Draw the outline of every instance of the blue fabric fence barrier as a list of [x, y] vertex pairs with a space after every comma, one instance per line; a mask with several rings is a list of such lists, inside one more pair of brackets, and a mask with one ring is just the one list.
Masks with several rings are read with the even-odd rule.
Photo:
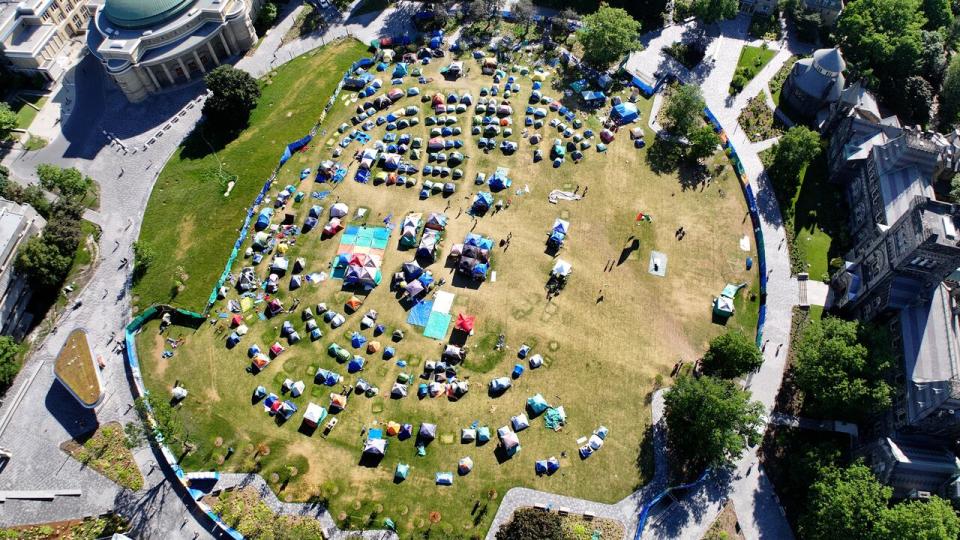
[[638, 527], [634, 536], [634, 540], [640, 540], [643, 531], [651, 509], [665, 497], [671, 494], [673, 491], [689, 489], [696, 486], [706, 479], [710, 470], [708, 469], [696, 480], [689, 483], [667, 488], [648, 503], [643, 506], [640, 512]]

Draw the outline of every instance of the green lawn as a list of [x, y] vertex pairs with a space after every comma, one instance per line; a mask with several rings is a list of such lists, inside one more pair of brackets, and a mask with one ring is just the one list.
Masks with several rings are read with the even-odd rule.
[[769, 80], [768, 86], [770, 90], [773, 101], [778, 107], [783, 85], [797, 59], [796, 57], [791, 56], [778, 71], [770, 81]]
[[[268, 320], [260, 319], [261, 302], [242, 316], [250, 331], [232, 351], [224, 347], [226, 302], [216, 303], [209, 323], [198, 329], [174, 327], [162, 337], [154, 320], [138, 335], [137, 348], [147, 389], [165, 397], [176, 380], [186, 384], [190, 393], [179, 409], [195, 449], [181, 458], [186, 470], [258, 471], [282, 499], [324, 501], [342, 528], [379, 527], [386, 516], [396, 522], [403, 538], [470, 538], [485, 533], [503, 495], [512, 487], [523, 486], [613, 503], [647, 482], [650, 472], [648, 396], [679, 358], [692, 365], [714, 336], [731, 329], [755, 333], [756, 305], [747, 294], [756, 290], [757, 270], [747, 271], [739, 240], [752, 232], [739, 184], [722, 153], [708, 160], [714, 181], [691, 190], [676, 172], [655, 174], [627, 136], [619, 136], [603, 155], [591, 147], [580, 164], [532, 163], [530, 141], [518, 138], [522, 149], [512, 156], [480, 152], [470, 131], [472, 109], [454, 122], [463, 128], [464, 175], [454, 196], [419, 198], [419, 189], [353, 182], [355, 142], [339, 158], [351, 172], [320, 205], [327, 209], [338, 198], [353, 210], [363, 207], [372, 226], [390, 214], [395, 225], [408, 213], [446, 212], [449, 218], [438, 261], [428, 268], [457, 296], [450, 314], [467, 313], [478, 317], [474, 335], [465, 339], [469, 354], [456, 376], [470, 382], [470, 392], [460, 400], [416, 398], [418, 378], [405, 399], [390, 399], [390, 389], [400, 373], [422, 374], [426, 362], [438, 358], [443, 342], [431, 340], [406, 322], [407, 313], [388, 286], [390, 275], [413, 255], [397, 248], [396, 230], [383, 254], [383, 283], [364, 297], [364, 306], [337, 330], [320, 321], [323, 337], [312, 343], [305, 337], [258, 374], [248, 373], [247, 347], [256, 343], [265, 348], [279, 339], [279, 327], [287, 317], [302, 332], [300, 310]], [[165, 247], [149, 289], [139, 284], [142, 306], [150, 289], [160, 301], [168, 299], [173, 269], [180, 264], [190, 276], [176, 303], [200, 307], [229, 252], [244, 208], [260, 186], [260, 179], [239, 199], [236, 188], [225, 204], [215, 180], [172, 181], [202, 168], [175, 155], [150, 201], [153, 223], [141, 238]], [[510, 460], [497, 459], [495, 439], [484, 446], [459, 443], [459, 429], [476, 422], [495, 430], [523, 411], [526, 399], [537, 392], [567, 410], [567, 424], [560, 433], [546, 429], [541, 418], [520, 434], [524, 450]], [[307, 192], [332, 188], [299, 179], [299, 171], [329, 158], [342, 137], [334, 128], [354, 114], [354, 97], [346, 92], [332, 109], [318, 138], [279, 171], [275, 190], [289, 184]], [[314, 383], [317, 367], [339, 372], [351, 386], [361, 377], [381, 391], [374, 397], [353, 394], [329, 437], [300, 429], [302, 413], [310, 401], [326, 407], [335, 388]], [[394, 347], [407, 366], [368, 353], [363, 371], [352, 375], [325, 352], [331, 342], [347, 346], [363, 312], [374, 308], [387, 332], [375, 340]], [[512, 244], [493, 248], [492, 267], [498, 276], [480, 285], [460, 283], [445, 262], [451, 247], [472, 230], [499, 241], [512, 232]], [[256, 160], [267, 160], [267, 175], [281, 146], [301, 133], [289, 133], [287, 107], [275, 106], [270, 115], [258, 116], [241, 140], [276, 141], [268, 155], [248, 146], [246, 156], [229, 146], [219, 154], [232, 174], [252, 167]], [[412, 440], [392, 439], [379, 467], [361, 466], [362, 431], [389, 422], [437, 422], [439, 437], [418, 457]], [[509, 208], [474, 221], [465, 213], [478, 187], [471, 182], [477, 172], [491, 173], [498, 166], [509, 167], [514, 187], [495, 196], [512, 201]], [[544, 251], [545, 234], [558, 216], [571, 222], [571, 236], [559, 255], [576, 268], [567, 287], [554, 299], [545, 298], [544, 283], [556, 260]], [[285, 378], [305, 381], [305, 394], [292, 400], [301, 409], [289, 422], [278, 422], [250, 399], [257, 384], [278, 395]], [[289, 290], [286, 277], [276, 295], [289, 306], [296, 298], [302, 308], [322, 302], [339, 312], [351, 293], [334, 279]], [[328, 271], [342, 235], [323, 240], [316, 231], [297, 236], [286, 256], [306, 258], [306, 273]], [[505, 395], [492, 399], [485, 390], [490, 380], [511, 372], [521, 343], [544, 355], [544, 368], [527, 371]], [[470, 58], [471, 75], [454, 82], [441, 79], [437, 62], [423, 68], [433, 82], [418, 85], [426, 99], [436, 91], [478, 94], [489, 82]], [[274, 99], [297, 94], [291, 87], [319, 88], [326, 73], [296, 62], [274, 76]], [[737, 305], [737, 316], [724, 327], [713, 323], [711, 301], [727, 283], [749, 283]], [[582, 462], [577, 456], [577, 440], [602, 424], [611, 430], [602, 451]], [[476, 469], [447, 488], [434, 485], [435, 472], [454, 471], [464, 455], [473, 458]], [[420, 125], [404, 131], [414, 137], [429, 137], [429, 104], [408, 96], [394, 107], [419, 106]], [[545, 198], [552, 189], [574, 190], [590, 189], [585, 199], [552, 205]], [[518, 75], [522, 90], [515, 100], [514, 126], [521, 126], [532, 79]], [[534, 460], [558, 456], [562, 469], [552, 477], [534, 475]], [[317, 55], [318, 61], [350, 63], [363, 53], [361, 47]], [[650, 251], [659, 250], [670, 263], [665, 278], [648, 273]], [[286, 207], [301, 224], [314, 201], [309, 198]], [[397, 462], [411, 464], [411, 475], [403, 484], [392, 481]], [[546, 154], [557, 129], [544, 126], [541, 147]], [[584, 127], [599, 131], [597, 114], [583, 115]], [[371, 144], [387, 132], [382, 126], [370, 129]], [[397, 328], [407, 336], [395, 345], [388, 337]], [[652, 102], [637, 102], [646, 123]], [[317, 89], [315, 112], [330, 92]], [[652, 222], [635, 222], [639, 211], [655, 216]], [[164, 338], [185, 338], [175, 352]], [[501, 332], [509, 349], [493, 350]], [[673, 234], [681, 225], [689, 234], [681, 241]], [[422, 169], [428, 162], [425, 152], [413, 162]], [[254, 271], [265, 277], [269, 256]], [[347, 347], [351, 354], [364, 355], [366, 350]]]
[[775, 56], [776, 52], [765, 47], [744, 46], [741, 52], [735, 72], [730, 88], [730, 93], [737, 93], [743, 90], [749, 83], [763, 68]]
[[[189, 137], [166, 165], [155, 186], [144, 217], [141, 240], [152, 247], [156, 254], [152, 267], [132, 289], [139, 308], [155, 303], [175, 301], [178, 305], [197, 310], [202, 309], [235, 241], [246, 209], [274, 169], [284, 146], [309, 132], [342, 75], [352, 62], [364, 54], [366, 48], [356, 40], [336, 42], [314, 53], [296, 58], [261, 81], [262, 96], [250, 119], [250, 128], [221, 148], [210, 148], [199, 133]], [[217, 180], [218, 162], [227, 173], [236, 175], [240, 178], [228, 197], [224, 197], [225, 187]], [[182, 267], [188, 278], [182, 291], [173, 298], [173, 275], [178, 267]], [[318, 74], [309, 81], [303, 73]]]
[[25, 94], [22, 93], [11, 99], [8, 103], [13, 111], [17, 114], [18, 122], [17, 127], [20, 129], [28, 129], [36, 116], [47, 100], [46, 96]]
[[822, 153], [803, 171], [800, 189], [792, 202], [793, 260], [794, 272], [807, 271], [813, 280], [826, 280], [836, 268], [830, 268], [830, 260], [843, 256], [847, 244], [845, 240], [846, 218], [842, 194], [837, 186], [827, 181], [826, 156]]

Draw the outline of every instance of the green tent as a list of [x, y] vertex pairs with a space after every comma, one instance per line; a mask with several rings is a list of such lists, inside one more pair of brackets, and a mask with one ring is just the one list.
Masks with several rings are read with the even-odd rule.
[[395, 478], [399, 480], [405, 480], [409, 473], [409, 465], [404, 463], [398, 463], [395, 473]]
[[482, 426], [477, 429], [477, 435], [476, 439], [478, 443], [484, 443], [490, 441], [490, 429], [486, 426]]

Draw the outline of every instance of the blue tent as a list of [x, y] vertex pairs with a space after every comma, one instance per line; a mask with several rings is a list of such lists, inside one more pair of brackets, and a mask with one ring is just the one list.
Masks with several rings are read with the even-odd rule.
[[395, 67], [393, 71], [392, 78], [398, 78], [406, 76], [408, 73], [408, 68], [406, 63], [398, 63]]
[[540, 393], [539, 393], [527, 399], [527, 407], [533, 415], [539, 415], [549, 407], [548, 403], [546, 401]]
[[260, 231], [266, 229], [270, 224], [270, 220], [273, 215], [273, 208], [268, 207], [263, 209], [262, 209], [258, 215], [255, 225], [255, 230]]
[[318, 218], [322, 216], [323, 210], [322, 206], [316, 205], [315, 205], [310, 208], [309, 213], [309, 217], [314, 218]]
[[351, 336], [351, 344], [354, 348], [358, 348], [365, 344], [367, 340], [365, 337], [358, 332], [354, 332]]
[[581, 93], [581, 95], [585, 101], [593, 103], [602, 102], [606, 100], [606, 96], [603, 92], [591, 91], [585, 91]]
[[494, 191], [498, 191], [509, 188], [513, 182], [507, 177], [497, 172], [490, 178], [489, 183], [490, 188]]
[[320, 368], [316, 373], [315, 378], [315, 382], [329, 386], [333, 386], [339, 383], [342, 378], [339, 374]]
[[493, 248], [493, 240], [474, 233], [468, 233], [465, 239], [464, 245], [469, 245], [476, 246], [482, 249], [488, 249], [488, 250]]
[[318, 219], [313, 217], [308, 217], [305, 221], [302, 231], [305, 233], [315, 228], [318, 224]]
[[489, 269], [489, 265], [485, 263], [479, 263], [474, 266], [472, 271], [475, 278], [479, 278], [481, 277], [485, 278]]
[[560, 462], [556, 457], [552, 457], [547, 460], [547, 473], [552, 474], [560, 468]]
[[515, 365], [512, 371], [512, 377], [515, 379], [520, 377], [524, 371], [524, 366], [521, 364], [515, 364]]
[[488, 192], [478, 192], [472, 205], [471, 210], [476, 213], [482, 213], [487, 211], [493, 205], [493, 196]]
[[478, 444], [488, 442], [490, 439], [490, 432], [489, 427], [485, 426], [477, 428], [477, 440]]
[[547, 460], [537, 460], [535, 463], [535, 470], [536, 474], [541, 475], [547, 473]]
[[640, 116], [637, 108], [635, 104], [627, 102], [623, 102], [613, 107], [611, 116], [614, 120], [621, 124], [631, 123], [639, 119]]
[[358, 356], [354, 356], [348, 364], [347, 368], [349, 373], [355, 373], [360, 371], [364, 368], [365, 358]]
[[501, 393], [508, 389], [512, 384], [508, 378], [504, 377], [500, 377], [495, 379], [490, 382], [489, 386], [491, 392], [496, 394]]
[[428, 273], [424, 273], [419, 276], [418, 280], [424, 287], [428, 287], [434, 282], [434, 278]]
[[255, 344], [248, 349], [248, 357], [252, 358], [258, 354], [262, 353], [261, 352], [259, 345]]
[[395, 355], [395, 348], [391, 346], [392, 347], [386, 347], [383, 353], [383, 356], [384, 360], [388, 360], [394, 357]]
[[411, 437], [413, 432], [413, 428], [412, 424], [403, 424], [400, 429], [398, 433], [398, 439], [402, 441], [407, 439]]

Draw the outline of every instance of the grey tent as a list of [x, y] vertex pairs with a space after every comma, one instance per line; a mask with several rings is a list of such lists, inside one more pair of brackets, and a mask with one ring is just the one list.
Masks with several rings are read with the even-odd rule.
[[425, 441], [433, 441], [436, 437], [436, 425], [429, 423], [421, 423], [419, 427], [418, 438]]

